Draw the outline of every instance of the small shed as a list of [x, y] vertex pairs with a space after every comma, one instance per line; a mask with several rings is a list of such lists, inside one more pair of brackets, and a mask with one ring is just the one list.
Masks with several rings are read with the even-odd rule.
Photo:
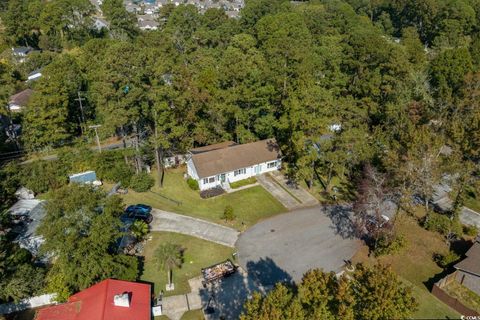
[[70, 183], [74, 183], [91, 184], [98, 180], [97, 179], [95, 171], [85, 171], [85, 172], [74, 174], [69, 176], [69, 179]]

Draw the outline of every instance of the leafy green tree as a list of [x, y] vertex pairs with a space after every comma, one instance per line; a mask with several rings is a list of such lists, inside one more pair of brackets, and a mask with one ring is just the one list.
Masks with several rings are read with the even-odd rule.
[[143, 221], [139, 220], [136, 220], [132, 225], [130, 228], [130, 232], [140, 241], [144, 239], [144, 237], [148, 234], [149, 230], [149, 227], [147, 223]]
[[353, 277], [352, 288], [355, 298], [354, 312], [355, 318], [362, 319], [379, 319], [408, 318], [413, 312], [417, 310], [418, 304], [413, 295], [411, 288], [405, 286], [395, 273], [388, 266], [376, 265], [373, 269], [358, 263]]
[[106, 0], [101, 4], [102, 11], [110, 24], [109, 25], [109, 29], [112, 36], [117, 39], [121, 39], [132, 38], [136, 36], [139, 31], [136, 25], [137, 21], [134, 13], [129, 13], [126, 9], [122, 0]]
[[32, 97], [25, 115], [25, 131], [23, 138], [27, 148], [37, 150], [48, 147], [61, 145], [71, 139], [79, 129], [81, 118], [80, 112], [78, 104], [75, 100], [78, 90], [82, 89], [83, 78], [75, 58], [68, 54], [62, 54], [42, 71], [44, 75], [38, 82], [36, 86], [36, 90]]
[[78, 184], [71, 184], [55, 191], [46, 205], [46, 216], [37, 231], [44, 237], [45, 242], [42, 246], [43, 251], [55, 257], [53, 265], [47, 276], [47, 288], [59, 294], [59, 299], [65, 299], [72, 293], [86, 288], [97, 282], [107, 278], [115, 278], [133, 281], [137, 276], [137, 261], [135, 257], [131, 257], [116, 253], [115, 244], [121, 235], [119, 217], [123, 211], [121, 199], [117, 197], [108, 197], [102, 192], [93, 190], [91, 187]]
[[134, 191], [139, 192], [146, 192], [150, 190], [154, 185], [154, 180], [149, 174], [145, 172], [141, 172], [141, 173], [133, 175], [130, 180], [129, 185]]
[[456, 49], [448, 49], [441, 52], [431, 63], [430, 69], [433, 84], [437, 89], [439, 98], [450, 101], [459, 94], [465, 77], [468, 73], [472, 71], [472, 61], [468, 49], [464, 48], [460, 48]]
[[24, 263], [16, 266], [16, 270], [13, 274], [8, 282], [4, 286], [0, 295], [5, 300], [12, 300], [15, 302], [19, 302], [20, 300], [42, 292], [44, 287], [45, 269], [37, 268], [29, 264]]
[[178, 245], [169, 242], [162, 244], [155, 249], [154, 255], [160, 270], [167, 271], [168, 281], [168, 285], [172, 285], [172, 272], [173, 268], [178, 268], [182, 266], [183, 260], [183, 249]]
[[7, 5], [7, 9], [1, 14], [2, 23], [5, 28], [5, 34], [10, 43], [19, 44], [23, 46], [34, 46], [37, 44], [39, 27], [38, 20], [40, 15], [42, 2], [39, 0], [9, 0], [1, 2]]
[[68, 182], [68, 173], [62, 163], [55, 161], [38, 160], [24, 165], [19, 169], [21, 170], [18, 176], [22, 185], [36, 193], [43, 193], [60, 188]]
[[231, 221], [235, 219], [234, 209], [231, 205], [227, 205], [224, 210], [223, 217], [226, 221]]
[[44, 49], [59, 51], [70, 43], [82, 43], [88, 39], [94, 27], [92, 16], [94, 12], [94, 6], [89, 0], [53, 0], [44, 4], [39, 19], [42, 32], [40, 39], [39, 46]]
[[265, 296], [255, 293], [246, 303], [240, 319], [244, 320], [263, 319], [261, 320], [280, 319], [378, 319], [407, 318], [416, 310], [418, 305], [410, 289], [404, 285], [395, 273], [388, 267], [377, 265], [370, 267], [358, 264], [354, 273], [350, 278], [342, 277], [338, 278], [332, 273], [326, 273], [317, 269], [306, 272], [301, 282], [295, 289], [283, 284], [277, 284], [274, 289]]

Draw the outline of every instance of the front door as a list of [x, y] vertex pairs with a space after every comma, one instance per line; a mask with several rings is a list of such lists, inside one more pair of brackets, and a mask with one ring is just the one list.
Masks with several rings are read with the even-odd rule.
[[226, 179], [226, 175], [224, 173], [220, 175], [220, 179], [221, 183], [224, 183]]
[[255, 165], [254, 171], [255, 169], [255, 174], [258, 175], [260, 174], [261, 170], [261, 165], [257, 165], [256, 167]]

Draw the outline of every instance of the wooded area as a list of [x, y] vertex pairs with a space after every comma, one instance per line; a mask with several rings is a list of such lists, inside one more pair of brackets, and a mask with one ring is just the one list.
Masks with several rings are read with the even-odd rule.
[[[329, 194], [334, 177], [364, 187], [363, 197], [374, 195], [382, 203], [387, 197], [408, 211], [413, 195], [419, 195], [428, 212], [434, 188], [446, 174], [453, 177], [454, 210], [449, 217], [455, 222], [469, 190], [478, 190], [480, 149], [480, 0], [315, 0], [309, 1], [247, 0], [239, 19], [229, 19], [221, 9], [210, 9], [201, 15], [194, 6], [163, 6], [159, 30], [146, 32], [138, 30], [135, 16], [126, 11], [121, 0], [104, 0], [101, 8], [109, 25], [109, 29], [95, 27], [95, 7], [87, 0], [9, 0], [0, 2], [0, 105], [7, 106], [10, 96], [28, 87], [35, 91], [24, 111], [15, 115], [2, 106], [0, 113], [22, 127], [21, 135], [13, 140], [1, 133], [1, 153], [20, 147], [30, 154], [72, 145], [77, 150], [60, 156], [60, 163], [40, 162], [23, 166], [7, 165], [0, 172], [0, 202], [7, 207], [17, 186], [29, 183], [41, 193], [66, 185], [66, 168], [81, 168], [84, 163], [94, 163], [101, 174], [103, 168], [116, 168], [112, 180], [142, 172], [146, 164], [156, 166], [159, 174], [163, 171], [162, 159], [167, 155], [183, 153], [190, 148], [230, 140], [243, 143], [274, 137], [279, 142], [289, 178], [310, 187], [317, 181]], [[84, 146], [94, 140], [90, 125], [101, 125], [98, 130], [102, 140], [116, 135], [125, 142], [131, 139], [133, 148], [115, 156], [95, 155]], [[27, 45], [35, 49], [22, 64], [17, 62], [10, 48]], [[66, 289], [65, 295], [79, 287], [69, 285], [77, 280], [51, 278]], [[20, 293], [6, 293], [1, 299], [18, 299], [36, 290], [24, 287]], [[35, 82], [25, 82], [28, 74], [41, 67], [43, 76]], [[364, 189], [374, 184], [377, 178], [383, 183], [376, 191]], [[104, 253], [115, 235], [98, 245]], [[17, 262], [8, 260], [5, 269], [12, 271]], [[87, 277], [79, 288], [88, 286], [93, 280]], [[42, 178], [25, 181], [41, 171]], [[132, 261], [121, 261], [132, 270]]]

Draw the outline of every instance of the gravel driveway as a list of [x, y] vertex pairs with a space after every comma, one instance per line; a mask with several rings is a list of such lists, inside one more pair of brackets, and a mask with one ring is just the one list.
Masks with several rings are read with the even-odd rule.
[[338, 272], [344, 264], [344, 260], [351, 259], [360, 246], [360, 240], [351, 237], [349, 218], [350, 214], [348, 208], [336, 207], [331, 207], [327, 209], [318, 206], [297, 210], [268, 219], [255, 225], [242, 234], [237, 242], [239, 264], [252, 276], [267, 287], [279, 281], [299, 281], [304, 273], [311, 268], [322, 268], [326, 271]]

